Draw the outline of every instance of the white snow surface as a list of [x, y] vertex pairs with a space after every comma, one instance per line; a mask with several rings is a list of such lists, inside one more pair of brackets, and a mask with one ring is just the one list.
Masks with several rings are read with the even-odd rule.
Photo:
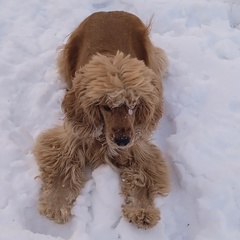
[[[60, 0], [56, 1], [38, 0], [0, 0], [0, 141], [1, 145], [0, 158], [0, 240], [134, 240], [240, 240], [240, 235], [240, 14], [240, 0], [234, 0], [131, 0]], [[70, 222], [64, 225], [58, 225], [39, 215], [37, 205], [40, 182], [38, 178], [39, 171], [31, 151], [36, 136], [42, 131], [62, 122], [61, 101], [65, 92], [65, 86], [60, 80], [56, 70], [57, 48], [65, 42], [69, 33], [86, 17], [96, 11], [108, 11], [110, 10], [124, 10], [136, 14], [146, 23], [153, 16], [151, 38], [154, 43], [165, 50], [169, 59], [169, 70], [164, 82], [165, 112], [153, 140], [165, 154], [171, 174], [171, 192], [168, 197], [156, 199], [156, 204], [161, 210], [161, 220], [157, 226], [148, 230], [138, 229], [121, 217], [121, 200], [118, 176], [109, 166], [102, 166], [95, 170], [78, 198], [72, 211], [74, 216]]]

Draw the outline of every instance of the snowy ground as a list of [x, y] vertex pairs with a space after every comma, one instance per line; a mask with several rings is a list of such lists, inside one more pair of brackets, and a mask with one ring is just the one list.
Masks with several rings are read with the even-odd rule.
[[[2, 148], [0, 152], [0, 240], [115, 240], [119, 239], [126, 240], [240, 240], [240, 138], [240, 0], [217, 1], [207, 0], [118, 0], [71, 0], [65, 1], [29, 0], [0, 0], [0, 141]], [[150, 230], [139, 230], [121, 218], [118, 176], [107, 166], [97, 169], [87, 183], [82, 193], [77, 200], [73, 210], [74, 218], [65, 225], [58, 225], [39, 215], [36, 209], [40, 182], [35, 177], [39, 173], [31, 151], [35, 138], [42, 130], [61, 122], [62, 114], [60, 104], [64, 94], [64, 87], [59, 80], [55, 67], [56, 49], [66, 40], [66, 36], [87, 16], [95, 11], [117, 10], [129, 11], [137, 15], [146, 23], [154, 13], [151, 37], [155, 44], [165, 49], [169, 58], [169, 71], [164, 83], [165, 97], [165, 114], [158, 131], [154, 134], [154, 141], [159, 145], [166, 156], [171, 171], [172, 191], [168, 197], [156, 199], [157, 205], [161, 207], [162, 219], [156, 227]]]

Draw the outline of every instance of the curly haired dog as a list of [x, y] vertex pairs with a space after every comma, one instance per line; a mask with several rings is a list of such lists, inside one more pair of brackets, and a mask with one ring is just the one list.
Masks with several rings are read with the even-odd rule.
[[37, 139], [33, 152], [39, 166], [42, 180], [39, 203], [39, 212], [58, 223], [65, 223], [71, 217], [71, 209], [85, 182], [85, 167], [90, 166], [93, 170], [102, 164], [108, 164], [119, 173], [121, 180], [121, 193], [124, 199], [122, 210], [123, 216], [130, 222], [141, 228], [150, 228], [156, 225], [160, 218], [160, 210], [154, 206], [154, 199], [157, 194], [166, 195], [169, 191], [168, 169], [159, 149], [149, 141], [150, 137], [156, 128], [163, 111], [162, 89], [161, 80], [166, 71], [167, 63], [165, 54], [163, 50], [152, 45], [149, 36], [149, 26], [145, 26], [139, 18], [129, 13], [120, 11], [112, 12], [97, 12], [85, 19], [71, 34], [67, 42], [63, 47], [59, 55], [58, 62], [59, 73], [67, 84], [68, 88], [62, 103], [62, 108], [65, 116], [63, 125], [52, 128], [41, 134]]

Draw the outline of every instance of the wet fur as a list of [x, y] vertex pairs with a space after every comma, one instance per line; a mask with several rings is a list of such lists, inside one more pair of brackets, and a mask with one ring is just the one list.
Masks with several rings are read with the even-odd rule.
[[[156, 128], [163, 111], [162, 90], [161, 80], [166, 70], [167, 64], [166, 57], [163, 50], [152, 45], [148, 36], [149, 32], [149, 26], [145, 26], [140, 19], [133, 15], [125, 12], [101, 12], [93, 14], [83, 21], [71, 34], [67, 42], [63, 47], [59, 55], [58, 62], [59, 73], [67, 84], [69, 90], [65, 94], [62, 104], [62, 108], [65, 116], [63, 125], [47, 130], [38, 137], [33, 151], [41, 172], [42, 184], [39, 201], [39, 212], [58, 223], [63, 223], [69, 221], [72, 206], [84, 185], [85, 181], [85, 167], [90, 166], [93, 170], [102, 164], [108, 164], [119, 173], [121, 180], [121, 193], [124, 199], [122, 210], [124, 217], [130, 222], [141, 228], [150, 228], [156, 225], [160, 218], [160, 211], [154, 205], [154, 198], [158, 195], [166, 195], [169, 191], [169, 183], [167, 166], [159, 149], [148, 140]], [[129, 137], [129, 144], [119, 147], [113, 140], [119, 138]]]

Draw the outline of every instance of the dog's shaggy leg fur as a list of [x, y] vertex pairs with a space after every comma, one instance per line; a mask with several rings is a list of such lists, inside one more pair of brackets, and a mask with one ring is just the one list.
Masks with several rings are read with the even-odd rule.
[[125, 198], [125, 203], [122, 207], [123, 214], [130, 222], [134, 223], [137, 227], [142, 228], [150, 228], [155, 226], [160, 219], [160, 213], [159, 209], [154, 206], [154, 199], [156, 195], [161, 195], [166, 196], [169, 191], [169, 184], [167, 167], [159, 149], [151, 143], [145, 142], [146, 143], [133, 147], [133, 162], [131, 167], [123, 168], [120, 173], [122, 181], [122, 193]]
[[57, 127], [47, 131], [47, 132], [41, 134], [38, 138], [33, 152], [38, 162], [41, 174], [42, 184], [39, 201], [39, 212], [44, 215], [58, 223], [64, 223], [68, 221], [71, 215], [71, 210], [73, 203], [78, 195], [85, 181], [84, 178], [84, 160], [80, 150], [77, 150], [78, 145], [74, 142], [71, 143], [64, 130], [63, 127]]

